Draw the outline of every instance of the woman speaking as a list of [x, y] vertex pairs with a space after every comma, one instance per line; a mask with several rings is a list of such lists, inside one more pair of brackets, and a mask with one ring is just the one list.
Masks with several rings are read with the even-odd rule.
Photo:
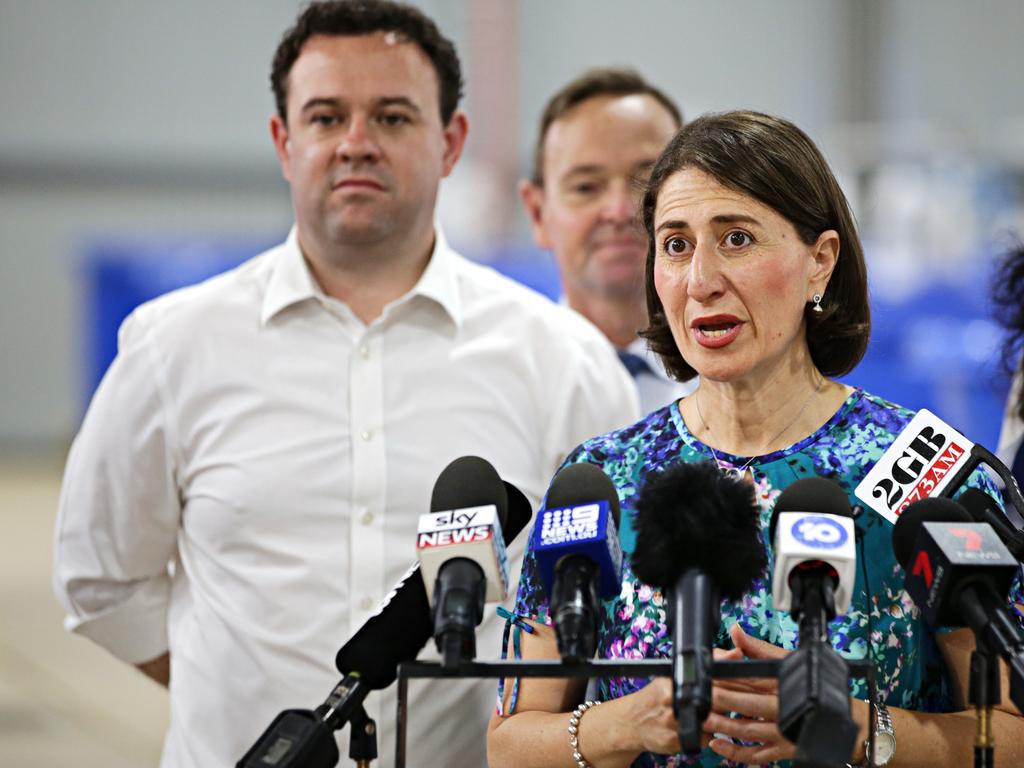
[[[701, 117], [680, 130], [655, 164], [643, 199], [643, 221], [649, 240], [645, 285], [651, 326], [643, 333], [676, 379], [700, 377], [697, 391], [629, 427], [585, 442], [566, 461], [596, 463], [614, 482], [622, 505], [621, 540], [628, 555], [635, 537], [631, 519], [638, 493], [647, 474], [675, 463], [708, 461], [753, 483], [759, 504], [764, 545], [774, 500], [797, 479], [822, 475], [840, 484], [854, 504], [853, 491], [914, 413], [833, 379], [854, 369], [866, 349], [870, 326], [866, 273], [861, 246], [845, 197], [815, 144], [790, 122], [754, 112], [735, 112]], [[777, 731], [777, 686], [770, 680], [714, 681], [712, 711], [704, 726], [707, 747], [696, 757], [680, 756], [670, 680], [602, 679], [596, 702], [583, 702], [583, 680], [525, 679], [504, 685], [504, 698], [488, 729], [488, 752], [491, 766], [644, 766], [772, 764], [792, 758], [796, 748]], [[858, 517], [858, 573], [849, 612], [831, 621], [828, 633], [837, 652], [850, 659], [868, 658], [876, 666], [884, 747], [875, 760], [891, 766], [961, 766], [970, 764], [975, 726], [973, 712], [963, 712], [973, 638], [969, 630], [933, 632], [912, 608], [892, 548], [892, 525], [869, 509]], [[619, 595], [605, 602], [597, 644], [599, 657], [633, 659], [669, 656], [671, 643], [662, 593], [637, 580], [626, 563]], [[773, 610], [770, 569], [738, 601], [722, 603], [718, 658], [780, 658], [796, 646], [797, 625], [787, 612]], [[522, 636], [522, 658], [558, 659], [547, 599], [531, 552], [526, 553], [515, 610], [535, 631]], [[1000, 765], [1024, 765], [1024, 720], [1005, 699], [993, 721]], [[862, 730], [849, 763], [863, 763], [868, 711], [866, 685], [854, 682], [850, 707]], [[1009, 596], [1019, 613], [1024, 598], [1018, 581]], [[994, 492], [987, 479], [977, 472], [971, 483]]]

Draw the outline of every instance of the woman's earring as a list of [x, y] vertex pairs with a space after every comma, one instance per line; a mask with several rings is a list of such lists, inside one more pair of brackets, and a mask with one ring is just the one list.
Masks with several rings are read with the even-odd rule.
[[814, 304], [813, 311], [817, 313], [823, 312], [823, 307], [822, 309], [821, 303], [822, 295], [817, 293], [812, 297], [812, 301]]

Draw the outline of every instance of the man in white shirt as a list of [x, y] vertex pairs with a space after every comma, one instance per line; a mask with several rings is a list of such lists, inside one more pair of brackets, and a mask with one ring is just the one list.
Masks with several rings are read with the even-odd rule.
[[[68, 614], [67, 625], [170, 687], [171, 715], [162, 766], [233, 766], [280, 709], [315, 707], [340, 677], [332, 664], [337, 648], [364, 622], [415, 557], [415, 528], [439, 472], [459, 455], [482, 455], [536, 505], [564, 455], [583, 439], [629, 422], [638, 415], [635, 393], [605, 339], [584, 320], [450, 250], [433, 219], [439, 181], [453, 170], [467, 137], [467, 117], [457, 109], [462, 79], [455, 49], [420, 11], [384, 1], [312, 4], [285, 35], [274, 59], [272, 79], [278, 111], [269, 124], [284, 176], [290, 182], [296, 223], [286, 242], [226, 274], [139, 307], [121, 328], [118, 355], [99, 388], [68, 458], [56, 534], [54, 587]], [[484, 733], [495, 683], [415, 682], [410, 686], [410, 765], [485, 765]], [[367, 710], [380, 724], [380, 764], [390, 766], [394, 752], [394, 687], [367, 699]], [[481, 657], [497, 657], [500, 625], [491, 616], [477, 635]], [[521, 559], [523, 535], [510, 554]]]
[[552, 251], [561, 277], [565, 303], [595, 324], [617, 348], [621, 360], [635, 380], [644, 414], [692, 392], [697, 382], [680, 383], [668, 377], [661, 363], [636, 332], [648, 326], [644, 287], [644, 267], [648, 244], [638, 217], [640, 196], [652, 166], [683, 120], [673, 100], [632, 71], [623, 69], [597, 69], [586, 72], [552, 96], [541, 115], [531, 178], [520, 183], [520, 192], [538, 246]]

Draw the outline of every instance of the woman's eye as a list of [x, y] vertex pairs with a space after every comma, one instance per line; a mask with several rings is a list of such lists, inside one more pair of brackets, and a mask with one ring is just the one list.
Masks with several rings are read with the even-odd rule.
[[665, 251], [668, 256], [680, 256], [685, 254], [689, 249], [689, 242], [683, 238], [679, 237], [671, 237], [665, 243]]
[[730, 247], [741, 248], [751, 244], [752, 243], [752, 239], [750, 235], [741, 231], [735, 231], [727, 234], [726, 238], [726, 242]]

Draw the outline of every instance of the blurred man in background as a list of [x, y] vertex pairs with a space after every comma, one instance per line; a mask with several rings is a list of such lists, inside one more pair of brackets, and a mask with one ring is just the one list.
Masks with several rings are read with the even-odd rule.
[[647, 242], [638, 217], [640, 197], [651, 167], [682, 123], [682, 115], [672, 100], [633, 71], [624, 69], [597, 69], [586, 72], [553, 95], [543, 111], [534, 152], [532, 179], [521, 182], [520, 192], [538, 246], [552, 251], [561, 277], [565, 303], [595, 324], [616, 347], [620, 358], [635, 380], [644, 413], [657, 409], [693, 390], [697, 382], [683, 384], [668, 378], [661, 363], [636, 333], [648, 325], [644, 288], [644, 270]]
[[[362, 625], [414, 558], [417, 516], [428, 510], [432, 486], [441, 470], [458, 455], [480, 454], [536, 504], [565, 454], [583, 439], [629, 422], [637, 416], [635, 392], [605, 338], [577, 316], [451, 251], [434, 220], [439, 181], [453, 171], [467, 138], [468, 118], [457, 108], [463, 83], [455, 48], [420, 11], [397, 3], [363, 2], [313, 3], [285, 35], [274, 57], [271, 79], [278, 111], [269, 125], [283, 174], [290, 184], [296, 223], [286, 242], [223, 275], [141, 306], [121, 327], [118, 353], [92, 402], [67, 462], [56, 534], [55, 585], [72, 628], [171, 688], [171, 719], [163, 766], [232, 766], [282, 708], [316, 706], [340, 677], [332, 665], [337, 648]], [[430, 765], [485, 765], [484, 731], [494, 681], [458, 684], [445, 681], [411, 686], [409, 744]], [[394, 686], [389, 695], [371, 694], [366, 709], [379, 723], [381, 764], [389, 766], [394, 751]], [[488, 616], [477, 640], [482, 656], [497, 656], [499, 624]], [[518, 564], [524, 535], [510, 554]]]

